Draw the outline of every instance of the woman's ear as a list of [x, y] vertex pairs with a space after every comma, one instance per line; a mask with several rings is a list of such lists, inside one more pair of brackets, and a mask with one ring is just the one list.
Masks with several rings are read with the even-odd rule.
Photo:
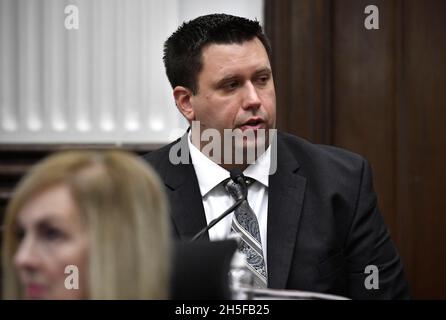
[[192, 91], [189, 89], [185, 87], [181, 86], [178, 86], [174, 88], [173, 93], [175, 100], [176, 105], [178, 109], [189, 122], [195, 120], [195, 114], [191, 102]]

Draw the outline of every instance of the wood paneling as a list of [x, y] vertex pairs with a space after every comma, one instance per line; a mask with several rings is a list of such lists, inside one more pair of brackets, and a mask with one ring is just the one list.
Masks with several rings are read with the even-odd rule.
[[399, 186], [397, 195], [398, 207], [398, 221], [402, 228], [400, 241], [403, 245], [403, 254], [407, 261], [407, 268], [410, 275], [413, 291], [421, 298], [438, 297], [446, 298], [446, 202], [445, 191], [446, 171], [444, 167], [446, 162], [446, 132], [444, 124], [446, 117], [446, 22], [444, 16], [446, 12], [446, 2], [432, 0], [428, 1], [399, 1], [400, 43], [399, 56], [400, 64], [398, 80], [398, 90], [399, 94], [398, 111], [400, 118], [398, 124], [398, 144], [400, 148], [398, 154], [398, 168]]
[[[330, 110], [330, 78], [331, 74], [330, 65], [331, 40], [330, 36], [331, 19], [329, 2], [318, 0], [307, 0], [303, 1], [265, 1], [265, 24], [266, 32], [270, 37], [273, 50], [272, 65], [276, 84], [277, 104], [277, 125], [283, 130], [317, 142], [330, 143], [331, 133]], [[299, 15], [299, 19], [294, 18]]]
[[[266, 0], [265, 9], [266, 30], [274, 47], [272, 63], [275, 75], [278, 109], [278, 128], [299, 135], [317, 143], [333, 144], [361, 154], [371, 162], [374, 172], [375, 188], [379, 198], [381, 210], [403, 259], [414, 298], [446, 298], [446, 232], [446, 199], [443, 195], [446, 178], [446, 131], [443, 123], [446, 118], [446, 2], [439, 0], [416, 1], [388, 0], [329, 0], [325, 1], [297, 0]], [[379, 8], [380, 30], [366, 30], [364, 26], [365, 6], [373, 4]]]
[[395, 225], [395, 169], [395, 43], [393, 18], [395, 14], [394, 3], [390, 1], [373, 1], [379, 9], [380, 17], [380, 30], [367, 30], [364, 26], [364, 9], [370, 1], [362, 1], [334, 1], [333, 6], [334, 25], [333, 40], [333, 110], [332, 114], [333, 128], [333, 144], [342, 147], [352, 150], [366, 157], [372, 164], [375, 176], [375, 186], [377, 191], [382, 212], [394, 238], [396, 239], [398, 230]]

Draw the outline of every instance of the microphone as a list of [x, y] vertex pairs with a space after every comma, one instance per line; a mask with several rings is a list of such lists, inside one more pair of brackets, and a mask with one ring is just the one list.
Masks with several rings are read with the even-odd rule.
[[230, 170], [230, 177], [235, 183], [239, 183], [242, 187], [242, 196], [230, 207], [218, 217], [213, 220], [204, 228], [194, 236], [190, 241], [193, 242], [200, 238], [202, 235], [214, 226], [225, 217], [232, 212], [238, 207], [240, 206], [242, 202], [246, 200], [247, 196], [247, 187], [244, 176], [241, 170], [236, 168]]

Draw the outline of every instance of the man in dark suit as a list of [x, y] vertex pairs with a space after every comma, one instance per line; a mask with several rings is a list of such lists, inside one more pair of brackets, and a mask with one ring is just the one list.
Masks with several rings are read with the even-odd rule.
[[[245, 216], [250, 212], [255, 216], [248, 224], [254, 228], [247, 233], [247, 247], [242, 250], [249, 256], [255, 252], [258, 264], [253, 266], [253, 270], [264, 276], [265, 286], [272, 288], [302, 290], [336, 294], [354, 298], [409, 298], [409, 292], [401, 261], [378, 209], [377, 197], [373, 189], [371, 169], [367, 161], [360, 156], [338, 148], [312, 144], [298, 137], [281, 133], [261, 139], [260, 130], [275, 130], [276, 103], [273, 77], [269, 59], [271, 50], [258, 22], [232, 16], [219, 14], [203, 16], [182, 25], [165, 43], [164, 61], [178, 109], [192, 125], [191, 129], [179, 140], [145, 156], [164, 182], [169, 195], [174, 236], [183, 240], [190, 239], [234, 202], [227, 184], [230, 169], [238, 168], [249, 178], [247, 203], [242, 211]], [[244, 160], [240, 163], [229, 157], [229, 161], [219, 161], [216, 155], [228, 151], [222, 146], [205, 153], [210, 141], [201, 137], [201, 132], [210, 129], [224, 137], [226, 131], [254, 132], [253, 136], [236, 141], [231, 150], [236, 153], [240, 150], [245, 157], [250, 150], [267, 150], [258, 154], [254, 163]], [[238, 213], [225, 217], [203, 237], [209, 240], [226, 238], [234, 229]]]

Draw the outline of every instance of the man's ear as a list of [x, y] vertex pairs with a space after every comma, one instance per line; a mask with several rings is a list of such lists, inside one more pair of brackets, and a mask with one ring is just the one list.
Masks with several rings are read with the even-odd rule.
[[195, 120], [195, 115], [191, 102], [192, 91], [189, 89], [185, 87], [181, 86], [178, 86], [174, 88], [173, 93], [175, 99], [176, 105], [178, 109], [188, 121], [192, 121]]

